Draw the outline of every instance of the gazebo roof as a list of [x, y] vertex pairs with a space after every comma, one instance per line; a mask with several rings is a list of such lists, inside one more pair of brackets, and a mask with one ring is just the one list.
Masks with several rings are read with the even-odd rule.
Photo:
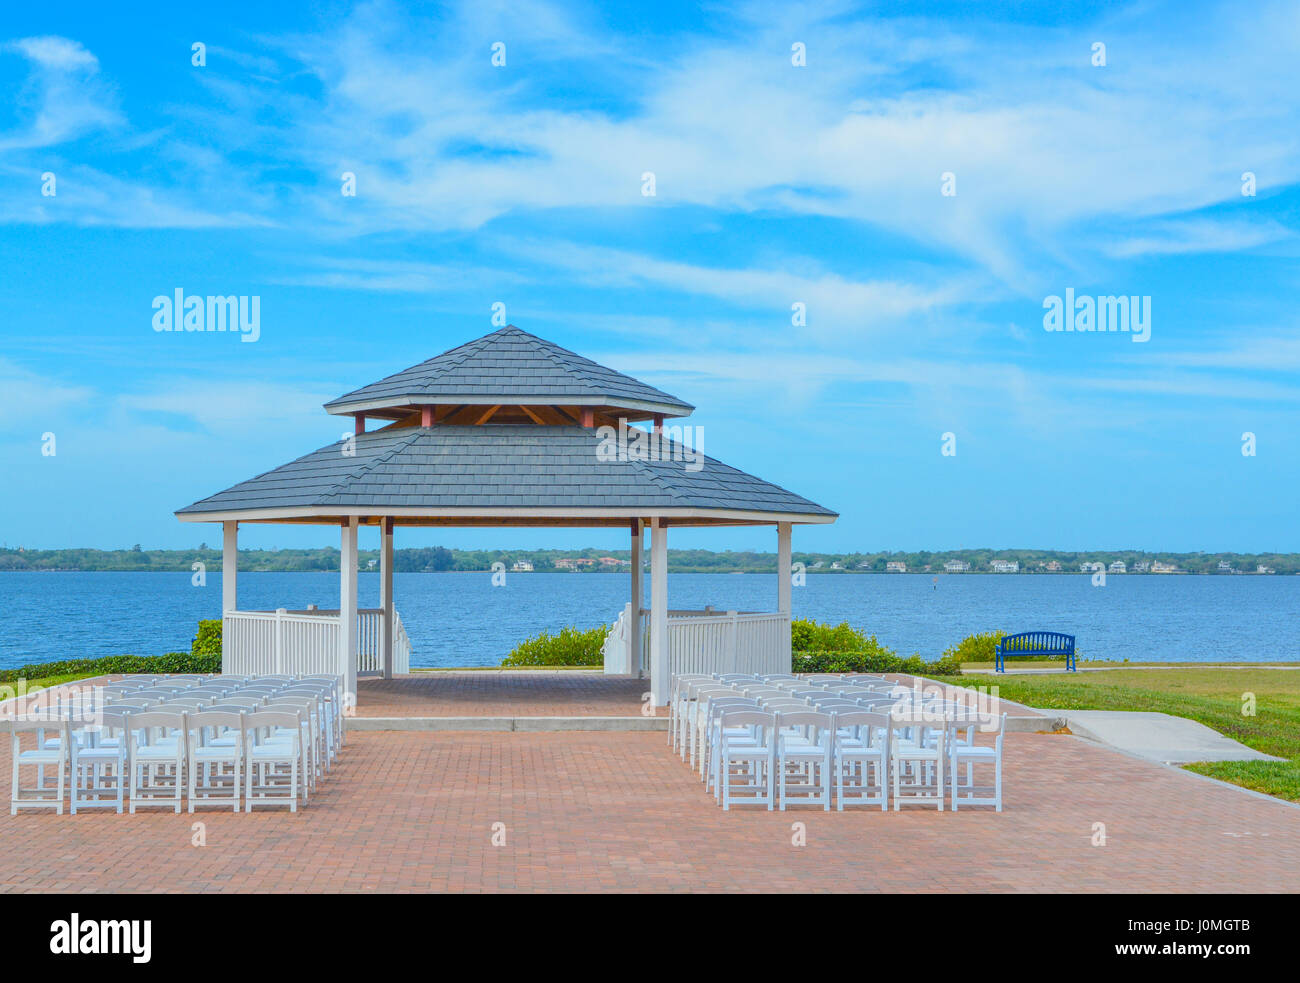
[[666, 517], [675, 525], [770, 523], [778, 521], [832, 523], [837, 514], [800, 496], [703, 455], [665, 439], [656, 460], [639, 460], [633, 452], [610, 456], [608, 432], [585, 427], [487, 424], [476, 426], [391, 427], [355, 436], [348, 441], [342, 440], [178, 511], [183, 521], [335, 522], [353, 514], [370, 519], [388, 515], [401, 525], [626, 525], [630, 518]]
[[324, 404], [327, 411], [334, 414], [364, 413], [377, 417], [400, 418], [425, 405], [490, 405], [501, 404], [590, 407], [624, 411], [618, 414], [630, 420], [689, 415], [695, 407], [660, 390], [510, 325]]

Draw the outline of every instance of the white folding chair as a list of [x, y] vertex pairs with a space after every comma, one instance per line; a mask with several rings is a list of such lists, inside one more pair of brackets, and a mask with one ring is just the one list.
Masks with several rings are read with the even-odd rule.
[[811, 709], [776, 714], [777, 758], [776, 780], [781, 811], [785, 811], [788, 803], [822, 805], [824, 810], [829, 811], [831, 802], [833, 749], [835, 730], [833, 714]]
[[99, 719], [76, 730], [70, 743], [70, 811], [74, 816], [80, 808], [115, 807], [117, 813], [121, 815], [128, 782], [127, 766], [128, 748], [126, 729], [131, 709], [124, 707], [113, 706], [100, 712]]
[[[67, 720], [19, 719], [8, 720], [5, 725], [11, 737], [12, 774], [11, 791], [11, 817], [21, 808], [45, 808], [54, 807], [59, 815], [63, 815], [63, 799], [71, 734]], [[20, 766], [33, 765], [39, 770], [36, 786], [23, 788], [20, 783]], [[44, 767], [53, 765], [57, 767], [57, 786], [49, 789], [44, 780]], [[34, 734], [36, 746], [32, 749], [21, 750], [21, 734]], [[24, 793], [29, 793], [29, 797], [24, 798]]]
[[718, 750], [715, 760], [715, 784], [724, 810], [730, 810], [734, 792], [749, 793], [739, 798], [743, 803], [765, 805], [770, 812], [774, 806], [776, 765], [775, 714], [753, 708], [722, 711], [719, 721], [720, 733]]
[[[996, 812], [1002, 812], [1002, 747], [1007, 715], [1003, 713], [997, 720], [993, 746], [977, 744], [972, 740], [959, 743], [954, 739], [950, 746], [952, 781], [952, 810], [957, 811], [960, 805], [993, 805]], [[992, 787], [974, 785], [973, 767], [977, 764], [992, 764], [994, 768], [994, 783]], [[955, 733], [972, 725], [972, 718], [957, 716], [951, 722], [950, 730]], [[959, 785], [960, 764], [967, 765], [967, 782]], [[976, 729], [980, 729], [980, 723], [973, 723]], [[986, 789], [984, 796], [978, 793]], [[987, 724], [987, 718], [983, 718], [983, 723]]]
[[181, 813], [186, 749], [184, 711], [151, 709], [131, 714], [127, 722], [128, 768], [130, 776], [129, 812], [135, 814], [138, 806], [173, 806], [176, 813]]
[[[896, 708], [890, 713], [890, 770], [893, 782], [892, 794], [895, 812], [899, 810], [902, 804], [934, 804], [942, 812], [945, 793], [943, 774], [945, 755], [946, 721], [940, 718], [936, 725], [935, 717], [921, 708]], [[913, 765], [912, 780], [905, 784], [901, 783], [902, 769], [908, 764]], [[927, 733], [933, 729], [937, 735], [933, 741], [927, 739]]]
[[[187, 786], [188, 812], [193, 813], [197, 805], [230, 805], [235, 813], [239, 812], [244, 757], [246, 748], [245, 715], [243, 711], [208, 709], [186, 715], [186, 744], [188, 749]], [[226, 775], [225, 766], [230, 766], [231, 772]]]
[[284, 710], [259, 710], [245, 717], [246, 738], [245, 812], [251, 812], [255, 805], [288, 805], [291, 812], [296, 812], [301, 787], [300, 778], [302, 723], [301, 714]]
[[[888, 715], [861, 709], [853, 709], [835, 713], [836, 738], [834, 748], [834, 762], [837, 808], [841, 812], [845, 805], [879, 805], [882, 811], [888, 809], [888, 784], [891, 728]], [[857, 780], [846, 784], [848, 777]]]

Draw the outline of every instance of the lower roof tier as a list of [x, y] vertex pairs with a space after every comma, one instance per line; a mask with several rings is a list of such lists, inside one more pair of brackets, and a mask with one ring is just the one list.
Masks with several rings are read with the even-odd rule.
[[576, 426], [478, 425], [382, 429], [344, 439], [177, 511], [182, 521], [301, 521], [327, 523], [351, 516], [393, 516], [400, 524], [511, 525], [618, 525], [632, 518], [667, 518], [678, 526], [782, 522], [833, 523], [838, 513], [666, 438], [656, 443], [648, 432], [629, 428], [620, 442], [607, 431]]

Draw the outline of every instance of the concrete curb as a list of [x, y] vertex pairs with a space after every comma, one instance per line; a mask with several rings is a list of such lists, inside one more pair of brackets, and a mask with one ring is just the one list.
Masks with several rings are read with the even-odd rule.
[[604, 732], [641, 732], [668, 731], [667, 717], [615, 716], [565, 717], [498, 717], [474, 716], [470, 717], [352, 717], [346, 719], [345, 731], [476, 731], [499, 732], [552, 732], [575, 731]]
[[1006, 733], [1028, 733], [1051, 732], [1062, 730], [1068, 726], [1065, 718], [1046, 716], [1014, 716], [1008, 715], [1006, 722]]

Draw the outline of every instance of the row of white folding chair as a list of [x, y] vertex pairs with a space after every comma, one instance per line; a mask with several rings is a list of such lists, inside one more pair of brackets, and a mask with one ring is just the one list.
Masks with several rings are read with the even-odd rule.
[[[734, 682], [730, 684], [701, 684], [688, 687], [688, 698], [695, 700], [688, 704], [683, 719], [693, 712], [696, 726], [691, 727], [689, 748], [692, 767], [698, 763], [701, 778], [707, 783], [709, 779], [708, 759], [716, 745], [716, 736], [709, 729], [716, 726], [714, 718], [719, 707], [729, 705], [734, 706], [737, 699], [745, 699], [761, 703], [765, 700], [777, 699], [798, 701], [811, 708], [817, 699], [845, 699], [827, 690], [794, 687], [786, 689], [776, 686], [744, 686]], [[852, 699], [891, 703], [892, 698], [865, 688], [854, 690], [846, 688], [842, 692], [855, 694]], [[683, 746], [681, 754], [686, 755], [687, 748]]]
[[[699, 687], [716, 686], [739, 688], [749, 685], [770, 686], [781, 689], [806, 689], [810, 692], [830, 691], [834, 687], [856, 686], [866, 689], [875, 686], [892, 689], [898, 686], [883, 677], [859, 674], [827, 675], [805, 677], [784, 674], [679, 674], [673, 677], [669, 703], [669, 743], [685, 758], [686, 753], [685, 740], [689, 724], [684, 718], [694, 718], [694, 705]], [[691, 756], [694, 765], [695, 757], [693, 752]]]
[[[950, 734], [977, 722], [969, 716], [957, 716], [933, 728], [937, 738], [930, 744], [917, 744], [906, 737], [908, 730], [935, 723], [931, 715], [887, 714], [864, 710], [847, 710], [837, 713], [805, 710], [779, 711], [734, 706], [720, 713], [713, 785], [716, 799], [727, 810], [737, 787], [751, 793], [748, 802], [766, 805], [769, 811], [778, 800], [783, 810], [790, 801], [819, 805], [828, 810], [833, 795], [840, 810], [847, 804], [879, 805], [885, 811], [891, 798], [897, 811], [904, 803], [934, 804], [941, 812], [949, 790], [954, 812], [961, 804], [1002, 806], [1002, 737], [1005, 730], [1005, 714], [997, 722], [995, 742], [963, 752], [947, 742]], [[975, 760], [994, 765], [995, 777], [990, 796], [977, 795], [969, 767]], [[904, 766], [914, 763], [930, 765], [927, 782], [901, 783]], [[963, 761], [969, 766], [966, 785], [960, 784], [958, 768]], [[946, 788], [945, 763], [952, 782]]]
[[701, 712], [704, 732], [700, 739], [701, 746], [700, 761], [701, 779], [712, 785], [713, 773], [710, 769], [710, 760], [715, 757], [720, 737], [719, 714], [727, 710], [749, 705], [765, 711], [789, 713], [815, 711], [837, 707], [857, 710], [893, 707], [893, 697], [879, 696], [850, 700], [819, 692], [803, 696], [795, 695], [801, 691], [783, 691], [778, 689], [746, 688], [731, 696], [723, 694], [706, 694], [706, 706]]
[[[109, 806], [121, 813], [125, 799], [132, 814], [138, 806], [170, 806], [180, 813], [183, 783], [188, 774], [191, 812], [216, 786], [196, 789], [202, 764], [208, 776], [212, 765], [226, 760], [244, 764], [243, 792], [246, 812], [255, 804], [286, 804], [296, 812], [299, 795], [307, 795], [302, 742], [305, 710], [285, 705], [250, 712], [106, 709], [92, 727], [103, 734], [99, 741], [74, 740], [70, 721], [18, 719], [7, 721], [12, 751], [11, 815], [20, 808], [53, 806], [62, 815], [66, 780], [71, 770], [70, 809], [75, 814], [79, 808]], [[57, 785], [23, 789], [20, 783], [20, 766], [57, 767]], [[234, 741], [202, 740], [206, 730], [238, 728], [239, 736]], [[240, 785], [238, 769], [230, 786], [234, 809], [238, 812]], [[36, 749], [23, 751], [20, 736], [30, 731], [37, 736]], [[254, 769], [260, 766], [263, 780], [254, 786]], [[52, 730], [56, 735], [53, 747], [47, 737]]]
[[[150, 681], [144, 686], [132, 687], [130, 695], [121, 696], [103, 689], [89, 695], [75, 693], [50, 708], [52, 715], [77, 720], [94, 720], [105, 705], [138, 712], [144, 709], [194, 711], [214, 708], [224, 700], [238, 705], [227, 709], [245, 710], [261, 707], [269, 700], [278, 699], [305, 712], [304, 769], [305, 783], [314, 787], [317, 776], [329, 768], [340, 742], [340, 728], [334, 716], [339, 712], [336, 678], [328, 676], [301, 678], [283, 676], [255, 685], [208, 687], [213, 678], [227, 683], [236, 681], [229, 676], [204, 679], [200, 677], [182, 677], [181, 682], [200, 685], [156, 686], [151, 683], [168, 683], [170, 676]], [[47, 736], [38, 725], [37, 734], [39, 746], [50, 751], [58, 750], [64, 742], [60, 736]], [[70, 740], [80, 748], [87, 745], [86, 727], [76, 727]], [[45, 788], [44, 764], [38, 764], [37, 789]], [[73, 775], [74, 783], [79, 783], [84, 774], [80, 770]], [[91, 758], [105, 755], [99, 751]], [[248, 677], [264, 680], [268, 677]]]

